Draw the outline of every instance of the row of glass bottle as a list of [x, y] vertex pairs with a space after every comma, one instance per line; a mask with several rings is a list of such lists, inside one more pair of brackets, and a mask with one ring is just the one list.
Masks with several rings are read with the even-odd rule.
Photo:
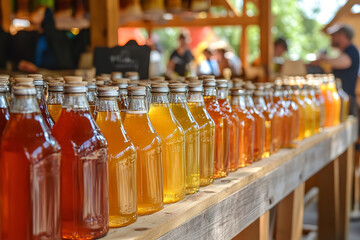
[[[207, 131], [210, 133], [203, 137], [202, 130], [203, 123], [200, 127], [199, 118], [196, 118], [197, 114], [203, 115], [207, 115], [207, 111], [203, 108], [202, 88], [200, 82], [194, 82], [189, 85], [189, 106], [192, 114], [198, 124], [197, 125], [200, 129], [200, 171], [201, 176], [201, 170], [207, 170], [206, 174], [210, 175], [205, 179], [205, 185], [212, 182], [212, 169], [211, 158], [215, 161], [215, 169], [214, 173], [215, 177], [222, 177], [227, 175], [229, 169], [233, 171], [240, 167], [250, 164], [252, 160], [259, 160], [261, 156], [266, 157], [272, 152], [276, 151], [275, 146], [290, 146], [284, 144], [284, 140], [282, 144], [275, 145], [278, 141], [273, 133], [273, 137], [265, 136], [274, 132], [277, 133], [275, 124], [270, 128], [266, 126], [272, 124], [267, 124], [265, 116], [267, 115], [264, 107], [263, 100], [269, 99], [267, 92], [271, 95], [271, 91], [266, 91], [265, 89], [270, 90], [268, 83], [266, 88], [259, 83], [255, 91], [255, 97], [256, 109], [252, 103], [251, 94], [254, 87], [250, 84], [246, 86], [248, 90], [245, 96], [242, 89], [232, 89], [231, 107], [227, 97], [227, 82], [223, 80], [217, 82], [218, 86], [217, 97], [216, 96], [214, 79], [208, 79], [204, 81], [205, 92], [204, 97], [207, 108], [214, 122], [208, 116], [206, 117], [210, 129], [213, 129], [215, 124], [215, 139], [211, 140], [212, 131]], [[179, 143], [178, 158], [167, 164], [180, 163], [178, 166], [174, 166], [171, 170], [178, 169], [180, 174], [175, 174], [170, 172], [169, 177], [174, 180], [169, 189], [171, 193], [171, 197], [175, 196], [175, 200], [169, 200], [174, 201], [181, 199], [184, 195], [183, 191], [184, 181], [180, 180], [184, 178], [185, 172], [189, 173], [193, 170], [199, 167], [194, 164], [190, 168], [189, 162], [197, 163], [199, 161], [187, 161], [196, 159], [196, 152], [187, 150], [194, 149], [197, 144], [193, 139], [196, 139], [196, 124], [192, 121], [188, 121], [191, 127], [185, 128], [184, 125], [178, 127], [178, 123], [185, 122], [184, 119], [191, 119], [191, 115], [186, 108], [185, 86], [181, 85], [172, 85], [173, 93], [172, 93], [170, 109], [167, 103], [167, 86], [163, 84], [153, 85], [153, 103], [149, 113], [150, 119], [154, 119], [150, 122], [145, 118], [147, 110], [144, 96], [135, 97], [133, 101], [135, 105], [133, 106], [139, 107], [139, 103], [143, 101], [142, 109], [132, 109], [131, 104], [125, 116], [124, 123], [126, 131], [130, 133], [133, 127], [134, 134], [129, 134], [132, 141], [138, 136], [137, 144], [144, 141], [144, 132], [140, 130], [141, 125], [145, 126], [148, 125], [150, 130], [154, 124], [155, 129], [162, 139], [169, 142], [167, 150], [166, 145], [162, 145], [166, 152], [171, 152], [181, 140], [176, 142], [176, 138], [185, 137], [186, 156], [182, 148]], [[109, 146], [109, 160], [110, 212], [110, 227], [111, 225], [111, 217], [114, 216], [113, 221], [114, 226], [124, 225], [124, 220], [126, 224], [136, 220], [136, 205], [131, 209], [135, 209], [134, 213], [126, 214], [121, 210], [128, 208], [131, 204], [134, 205], [135, 194], [134, 193], [134, 175], [130, 176], [132, 171], [134, 171], [134, 161], [128, 161], [133, 163], [133, 166], [128, 166], [128, 169], [112, 174], [117, 177], [113, 185], [111, 185], [111, 177], [112, 173], [111, 169], [119, 170], [119, 166], [114, 165], [112, 168], [110, 163], [111, 155], [115, 155], [117, 150], [112, 154], [111, 150], [129, 141], [120, 124], [120, 118], [117, 113], [116, 100], [116, 91], [112, 89], [113, 95], [112, 100], [106, 95], [107, 100], [103, 99], [100, 87], [98, 103], [106, 109], [105, 112], [100, 109], [96, 114], [96, 121], [108, 142]], [[199, 173], [192, 175], [187, 175], [186, 181], [188, 190], [189, 184], [195, 183], [195, 188], [189, 192], [193, 192], [198, 189]], [[49, 87], [50, 92], [48, 100], [49, 102], [49, 110], [54, 109], [51, 105], [60, 105], [58, 104], [53, 104], [52, 100], [57, 99], [57, 97], [52, 96], [53, 91], [50, 90], [55, 87], [62, 88], [59, 86], [52, 86], [60, 84], [52, 84], [50, 82]], [[173, 121], [175, 131], [173, 131], [172, 138], [163, 137], [169, 133], [169, 127], [163, 127]], [[266, 129], [264, 134], [260, 137], [261, 141], [256, 141], [257, 129]], [[119, 207], [113, 211], [121, 214], [112, 216], [111, 200]], [[166, 157], [163, 150], [164, 178], [164, 184], [166, 181]], [[118, 197], [125, 192], [130, 194], [124, 194], [125, 197], [112, 199], [111, 197], [113, 190]], [[205, 165], [201, 163], [201, 156], [209, 156], [203, 159], [210, 159]], [[143, 119], [142, 123], [135, 126], [134, 122], [139, 117]], [[281, 95], [280, 91], [275, 91], [274, 100]], [[277, 139], [289, 139], [294, 138], [283, 135]], [[226, 112], [231, 113], [233, 110], [236, 114], [229, 115], [224, 114], [220, 117], [222, 113]], [[173, 134], [176, 132], [181, 133], [181, 130], [185, 130], [184, 135], [180, 134]], [[152, 186], [148, 182], [147, 186], [153, 189], [156, 184]], [[214, 149], [214, 140], [219, 148]], [[123, 140], [115, 136], [124, 135]], [[140, 91], [140, 89], [133, 89], [134, 93]], [[45, 118], [49, 124], [49, 119], [45, 113]], [[123, 131], [116, 133], [115, 129], [120, 129]], [[187, 171], [182, 171], [181, 166], [184, 170], [184, 162]], [[161, 176], [161, 171], [157, 171], [157, 176]], [[230, 141], [226, 142], [231, 136], [234, 141]], [[126, 128], [126, 121], [128, 115], [128, 126]], [[191, 129], [195, 129], [194, 133], [189, 133]], [[241, 124], [236, 127], [231, 127], [232, 124], [236, 126], [236, 124]], [[125, 187], [121, 189], [119, 182]], [[274, 89], [281, 90], [277, 85]], [[239, 122], [235, 119], [238, 114]], [[266, 149], [272, 149], [272, 145], [275, 148], [271, 151]], [[137, 152], [139, 156], [139, 147], [137, 147]], [[145, 95], [145, 91], [141, 90], [143, 95]], [[302, 99], [306, 102], [306, 96]], [[264, 133], [264, 131], [261, 130], [257, 132]], [[202, 144], [206, 142], [206, 137], [208, 144]], [[161, 148], [161, 144], [159, 144], [158, 149]], [[166, 188], [164, 185], [164, 192], [166, 192]], [[174, 189], [178, 191], [173, 194]], [[265, 120], [256, 121], [262, 118]], [[300, 123], [299, 130], [301, 129], [301, 121]], [[141, 199], [138, 193], [138, 200]], [[152, 135], [157, 135], [154, 131]], [[246, 147], [244, 143], [249, 143]], [[215, 150], [215, 155], [211, 153]], [[138, 158], [138, 163], [142, 160]], [[285, 115], [281, 118], [286, 119]], [[172, 119], [175, 115], [176, 120]], [[67, 118], [71, 119], [69, 114]], [[138, 182], [138, 191], [139, 189], [139, 180]], [[272, 143], [268, 142], [269, 138]], [[307, 89], [304, 85], [303, 89]], [[112, 127], [109, 126], [113, 122]], [[129, 150], [129, 146], [125, 149]], [[127, 180], [124, 176], [128, 176]], [[176, 176], [180, 177], [176, 180]], [[296, 95], [296, 92], [291, 96]], [[245, 120], [240, 122], [240, 119]], [[136, 167], [139, 171], [139, 166]], [[121, 209], [121, 204], [124, 208]], [[167, 112], [168, 117], [165, 116]], [[285, 124], [287, 121], [283, 120]], [[300, 139], [301, 134], [298, 135]], [[193, 152], [194, 155], [189, 154]], [[197, 112], [196, 110], [202, 110]], [[181, 159], [184, 161], [181, 163]], [[235, 85], [240, 83], [235, 83]], [[124, 215], [129, 215], [124, 217]]]

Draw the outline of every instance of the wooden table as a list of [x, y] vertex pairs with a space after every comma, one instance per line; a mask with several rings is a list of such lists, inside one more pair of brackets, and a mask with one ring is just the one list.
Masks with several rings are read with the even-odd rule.
[[188, 196], [183, 200], [177, 203], [165, 205], [164, 209], [154, 214], [146, 216], [140, 216], [134, 224], [122, 228], [112, 229], [104, 239], [230, 239], [263, 240], [269, 239], [269, 210], [276, 206], [276, 240], [300, 239], [302, 232], [304, 189], [305, 182], [316, 173], [319, 192], [318, 215], [319, 213], [318, 234], [319, 240], [343, 239], [347, 238], [351, 191], [351, 177], [354, 154], [354, 144], [357, 139], [357, 120], [351, 116], [347, 121], [338, 126], [326, 129], [321, 133], [299, 142], [297, 148], [282, 150], [268, 158], [232, 173], [226, 178], [215, 180], [213, 184], [202, 188], [198, 193]]

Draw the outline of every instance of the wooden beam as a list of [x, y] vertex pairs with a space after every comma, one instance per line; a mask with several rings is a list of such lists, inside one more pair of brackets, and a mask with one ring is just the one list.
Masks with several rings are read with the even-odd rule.
[[236, 9], [236, 8], [233, 4], [233, 3], [228, 0], [224, 0], [224, 4], [226, 8], [232, 12], [235, 16], [240, 16], [240, 13], [238, 9]]
[[282, 200], [281, 200], [277, 206], [276, 233], [276, 240], [301, 240], [302, 234], [303, 219], [304, 209], [304, 199], [305, 183], [301, 183], [295, 190]]
[[248, 65], [248, 43], [247, 26], [245, 25], [243, 26], [242, 27], [241, 33], [240, 35], [240, 39], [239, 54], [242, 64], [243, 69], [245, 69]]
[[273, 47], [273, 41], [271, 32], [272, 24], [271, 4], [271, 0], [263, 0], [259, 2], [259, 16], [260, 38], [260, 51], [261, 57], [260, 55], [261, 64], [265, 70], [266, 76], [264, 80], [270, 80], [272, 69]]
[[259, 22], [259, 18], [255, 16], [256, 17], [246, 17], [242, 16], [240, 17], [217, 17], [219, 18], [211, 17], [207, 18], [185, 19], [179, 18], [162, 22], [137, 21], [128, 22], [128, 23], [120, 24], [121, 27], [136, 27], [147, 28], [150, 23], [154, 28], [173, 27], [184, 27], [207, 26], [228, 26], [251, 25], [257, 25]]
[[118, 45], [118, 24], [117, 19], [119, 19], [119, 0], [90, 0], [89, 4], [90, 6], [91, 23], [90, 27], [91, 37], [91, 44], [92, 48], [99, 46], [113, 47]]
[[12, 11], [12, 1], [6, 0], [1, 0], [0, 5], [1, 3], [1, 24], [4, 31], [9, 32], [9, 28], [11, 24], [11, 20], [10, 18]]
[[233, 240], [248, 240], [252, 239], [257, 240], [269, 240], [269, 228], [270, 224], [269, 222], [270, 216], [269, 211], [266, 211], [266, 212], [251, 224], [239, 234], [235, 237], [234, 236]]

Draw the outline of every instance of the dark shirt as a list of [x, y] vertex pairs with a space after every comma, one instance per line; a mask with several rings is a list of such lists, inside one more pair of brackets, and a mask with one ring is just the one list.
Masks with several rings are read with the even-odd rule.
[[359, 53], [357, 49], [354, 45], [351, 44], [351, 45], [346, 48], [344, 52], [346, 54], [351, 58], [352, 63], [350, 67], [346, 69], [334, 69], [333, 72], [336, 78], [340, 78], [342, 81], [342, 86], [346, 93], [348, 93], [350, 96], [355, 97], [355, 88], [359, 70]]
[[175, 66], [174, 71], [180, 76], [185, 76], [186, 67], [194, 58], [191, 52], [188, 50], [185, 51], [184, 55], [179, 55], [179, 54], [176, 49], [171, 55], [170, 58], [175, 64]]

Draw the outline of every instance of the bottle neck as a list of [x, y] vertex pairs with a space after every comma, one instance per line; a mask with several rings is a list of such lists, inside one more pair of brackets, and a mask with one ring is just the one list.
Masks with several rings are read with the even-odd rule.
[[88, 100], [87, 102], [86, 94], [84, 93], [79, 93], [73, 94], [75, 93], [65, 93], [64, 96], [64, 101], [62, 107], [62, 108], [66, 108], [68, 110], [81, 110], [86, 111], [90, 110]]
[[167, 96], [167, 93], [152, 93], [152, 96], [151, 103], [162, 104], [168, 104], [169, 102], [169, 100]]
[[227, 99], [228, 97], [228, 89], [226, 88], [218, 88], [217, 93], [217, 98], [220, 99]]
[[37, 101], [36, 96], [15, 96], [17, 95], [13, 96], [11, 103], [10, 110], [11, 113], [20, 113], [24, 114], [35, 113], [40, 113], [40, 109]]
[[147, 110], [145, 102], [145, 96], [131, 96], [130, 94], [129, 99], [129, 103], [128, 110], [131, 111], [142, 111], [147, 112]]
[[8, 108], [8, 103], [7, 99], [6, 92], [1, 92], [0, 95], [0, 108]]
[[42, 85], [37, 85], [36, 87], [35, 85], [36, 91], [36, 98], [39, 102], [41, 101], [45, 101], [45, 95], [44, 86]]
[[245, 106], [248, 108], [253, 108], [255, 107], [254, 104], [252, 96], [253, 93], [248, 91], [245, 95]]
[[216, 91], [215, 87], [205, 87], [204, 90], [204, 96], [212, 96], [216, 97]]
[[204, 105], [203, 94], [200, 92], [189, 92], [188, 95], [188, 102], [197, 102], [202, 104], [203, 105]]
[[231, 105], [234, 106], [239, 106], [240, 108], [240, 96], [236, 96], [232, 95], [230, 101]]
[[64, 99], [64, 95], [63, 92], [49, 92], [48, 98], [47, 101], [48, 104], [62, 104]]
[[97, 103], [96, 101], [95, 111], [98, 112], [119, 112], [119, 109], [117, 101], [117, 97], [99, 97]]
[[254, 98], [254, 104], [256, 108], [257, 109], [261, 111], [266, 111], [267, 109], [265, 101], [263, 97], [263, 95], [255, 95]]
[[182, 103], [186, 104], [187, 102], [186, 98], [185, 93], [170, 93], [169, 99], [170, 103]]
[[95, 103], [96, 101], [96, 94], [95, 89], [88, 89], [88, 91], [86, 93], [86, 97], [88, 101], [88, 103]]

